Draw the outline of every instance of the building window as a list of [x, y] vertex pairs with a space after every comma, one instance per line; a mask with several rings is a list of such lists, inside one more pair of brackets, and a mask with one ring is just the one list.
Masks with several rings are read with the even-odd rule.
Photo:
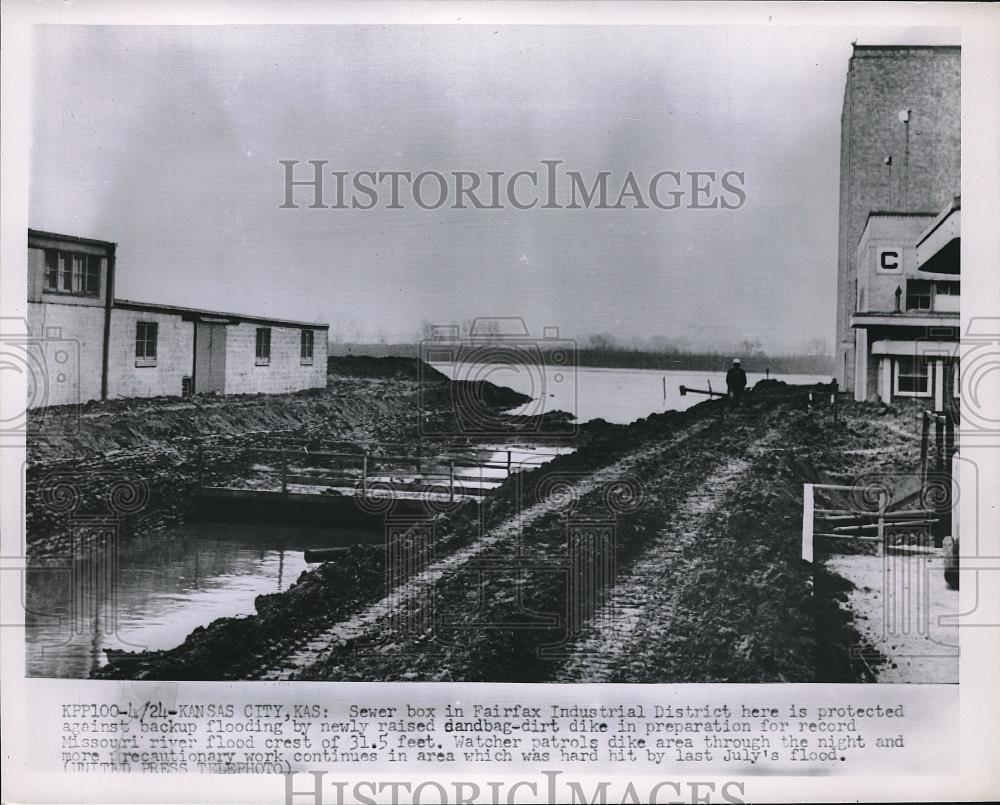
[[301, 330], [300, 355], [300, 363], [304, 365], [312, 365], [314, 353], [314, 332], [311, 330]]
[[46, 273], [45, 280], [45, 289], [49, 291], [56, 291], [59, 287], [59, 252], [52, 250], [45, 250]]
[[906, 286], [906, 311], [928, 311], [932, 310], [932, 305], [933, 283], [926, 280], [908, 280]]
[[894, 381], [893, 394], [899, 396], [926, 397], [931, 395], [929, 365], [925, 358], [909, 357], [901, 357], [894, 360]]
[[137, 321], [136, 326], [135, 353], [136, 357], [135, 366], [140, 367], [147, 367], [156, 366], [157, 360], [157, 346], [158, 326], [156, 322]]
[[938, 312], [952, 313], [956, 313], [960, 312], [960, 283], [956, 281], [938, 281], [935, 285], [935, 296], [933, 302], [933, 309]]
[[960, 288], [960, 283], [955, 281], [907, 280], [906, 307], [907, 311], [924, 311], [959, 312]]
[[257, 328], [256, 333], [256, 365], [261, 366], [270, 364], [271, 350], [271, 328]]
[[62, 293], [85, 296], [98, 296], [100, 291], [100, 258], [94, 255], [77, 254], [48, 248], [45, 252], [45, 288], [46, 292]]

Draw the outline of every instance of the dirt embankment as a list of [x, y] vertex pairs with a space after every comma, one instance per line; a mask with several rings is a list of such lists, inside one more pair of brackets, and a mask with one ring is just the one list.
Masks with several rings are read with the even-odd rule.
[[386, 587], [385, 553], [364, 547], [301, 577], [289, 592], [259, 598], [256, 617], [218, 621], [170, 651], [118, 656], [99, 675], [112, 678], [580, 681], [860, 681], [869, 673], [850, 653], [862, 640], [836, 599], [838, 580], [816, 575], [799, 561], [803, 482], [846, 483], [914, 465], [918, 455], [905, 414], [844, 402], [836, 423], [828, 410], [807, 411], [803, 391], [774, 382], [759, 384], [738, 413], [726, 413], [723, 401], [707, 401], [685, 412], [658, 414], [625, 427], [598, 423], [587, 428], [578, 450], [529, 473], [513, 476], [481, 508], [468, 502], [410, 530], [405, 555], [421, 559], [394, 570], [395, 583]]
[[[139, 528], [147, 532], [188, 516], [194, 510], [197, 482], [199, 445], [279, 447], [288, 439], [359, 443], [377, 449], [380, 444], [415, 443], [420, 437], [420, 417], [429, 417], [438, 423], [440, 433], [453, 433], [455, 400], [468, 399], [468, 390], [456, 390], [444, 376], [429, 367], [421, 368], [415, 359], [386, 359], [352, 358], [328, 378], [328, 388], [290, 394], [117, 400], [34, 410], [29, 415], [26, 482], [27, 539], [29, 555], [36, 560], [65, 553], [70, 543], [71, 519], [86, 516], [117, 518], [125, 535]], [[523, 404], [527, 397], [487, 384], [478, 390], [483, 410], [492, 411]]]

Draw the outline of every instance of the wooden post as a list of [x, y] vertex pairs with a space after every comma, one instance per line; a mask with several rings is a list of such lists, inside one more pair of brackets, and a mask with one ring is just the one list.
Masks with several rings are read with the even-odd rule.
[[368, 454], [366, 450], [363, 456], [362, 479], [362, 487], [363, 495], [367, 498], [367, 486], [368, 464]]
[[928, 411], [924, 411], [922, 420], [921, 437], [921, 486], [926, 486], [927, 474], [928, 452], [929, 430], [930, 424]]
[[879, 510], [877, 534], [878, 538], [878, 555], [885, 555], [885, 514], [887, 506], [887, 501], [888, 493], [884, 490], [879, 490]]
[[512, 458], [512, 451], [507, 449], [507, 458], [506, 467], [507, 477], [511, 476]]
[[941, 415], [935, 415], [935, 445], [936, 451], [935, 455], [936, 461], [936, 471], [940, 473], [944, 470], [944, 417]]
[[802, 531], [802, 559], [807, 562], [812, 563], [814, 560], [814, 541], [813, 537], [814, 517], [814, 500], [813, 485], [806, 482], [803, 486], [803, 508]]
[[281, 452], [281, 467], [282, 471], [281, 478], [281, 488], [282, 494], [287, 495], [288, 491], [288, 458], [286, 450]]
[[454, 461], [449, 461], [449, 502], [454, 502], [455, 486], [455, 482]]

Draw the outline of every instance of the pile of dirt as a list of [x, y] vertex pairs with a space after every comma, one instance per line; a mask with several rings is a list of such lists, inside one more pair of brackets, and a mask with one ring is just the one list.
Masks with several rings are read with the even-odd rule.
[[[576, 613], [587, 602], [574, 599], [574, 578], [598, 579], [607, 557], [574, 554], [569, 542], [582, 529], [603, 526], [613, 532], [614, 564], [620, 572], [636, 560], [697, 486], [710, 481], [720, 466], [747, 452], [763, 433], [780, 429], [794, 420], [779, 398], [759, 399], [754, 410], [737, 419], [719, 417], [719, 404], [706, 404], [693, 413], [655, 415], [633, 426], [609, 429], [575, 454], [559, 458], [524, 478], [518, 509], [556, 497], [544, 515], [526, 522], [479, 558], [480, 567], [496, 557], [486, 592], [478, 572], [448, 573], [434, 586], [434, 634], [407, 637], [385, 630], [378, 639], [378, 647], [363, 657], [352, 656], [349, 646], [336, 647], [301, 675], [308, 679], [399, 679], [532, 682], [556, 680], [576, 637], [565, 617], [547, 625], [545, 614]], [[764, 453], [725, 500], [718, 515], [704, 523], [690, 549], [699, 561], [683, 566], [663, 566], [658, 583], [676, 591], [676, 609], [646, 613], [651, 629], [621, 652], [626, 664], [612, 673], [610, 681], [813, 681], [815, 644], [808, 569], [800, 561], [801, 497], [793, 503], [787, 491], [802, 484], [786, 466], [784, 453]], [[519, 565], [505, 559], [520, 552], [531, 557]], [[503, 504], [504, 489], [494, 508], [513, 509], [513, 501]], [[527, 613], [535, 613], [535, 622], [525, 626]], [[629, 491], [625, 485], [638, 482], [642, 489]]]
[[32, 410], [29, 414], [27, 446], [28, 464], [50, 464], [61, 461], [95, 460], [124, 451], [177, 448], [190, 443], [253, 435], [264, 437], [320, 429], [346, 441], [358, 430], [369, 431], [373, 422], [400, 432], [417, 433], [417, 415], [421, 399], [416, 384], [392, 381], [393, 394], [385, 394], [385, 383], [351, 378], [334, 383], [328, 388], [288, 394], [231, 395], [118, 400]]
[[332, 376], [374, 378], [391, 378], [429, 382], [446, 382], [449, 378], [429, 364], [417, 358], [391, 356], [385, 357], [375, 357], [359, 355], [344, 355], [328, 357], [328, 375]]
[[[327, 445], [349, 443], [377, 451], [382, 444], [410, 453], [430, 440], [421, 421], [435, 421], [442, 440], [459, 441], [465, 431], [455, 412], [470, 394], [432, 369], [432, 379], [419, 383], [393, 372], [416, 372], [415, 359], [358, 359], [355, 364], [378, 363], [382, 369], [368, 367], [369, 376], [331, 376], [327, 388], [287, 394], [179, 397], [117, 400], [31, 410], [28, 423], [26, 486], [27, 546], [32, 559], [65, 552], [71, 538], [71, 515], [120, 516], [124, 538], [138, 529], [155, 529], [184, 518], [194, 511], [199, 473], [212, 468], [201, 461], [202, 448], [278, 448], [291, 444]], [[495, 417], [500, 410], [526, 402], [527, 397], [486, 384], [476, 392], [485, 416]], [[538, 429], [529, 422], [525, 423], [528, 433]]]

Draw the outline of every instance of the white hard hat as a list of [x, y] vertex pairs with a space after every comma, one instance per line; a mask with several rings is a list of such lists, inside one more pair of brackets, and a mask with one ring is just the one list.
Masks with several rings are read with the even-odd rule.
[[740, 363], [740, 359], [737, 358], [733, 360], [734, 365], [735, 364], [739, 364]]

